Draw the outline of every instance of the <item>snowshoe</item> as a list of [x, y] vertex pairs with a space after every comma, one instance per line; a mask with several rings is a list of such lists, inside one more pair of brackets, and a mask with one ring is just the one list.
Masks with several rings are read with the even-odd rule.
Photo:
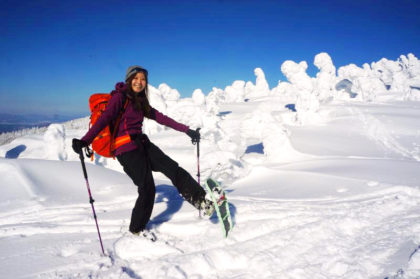
[[218, 219], [222, 226], [223, 233], [226, 238], [233, 227], [229, 206], [225, 191], [223, 190], [217, 182], [210, 178], [208, 178], [205, 184], [207, 192], [210, 196], [212, 200], [213, 207], [217, 214]]

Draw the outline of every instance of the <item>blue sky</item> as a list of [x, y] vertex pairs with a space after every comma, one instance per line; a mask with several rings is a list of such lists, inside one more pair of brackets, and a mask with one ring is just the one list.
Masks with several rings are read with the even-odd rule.
[[224, 88], [235, 80], [256, 81], [253, 71], [257, 66], [263, 69], [271, 88], [277, 85], [279, 80], [285, 80], [279, 68], [285, 60], [308, 61], [310, 75], [316, 75], [316, 69], [313, 65], [314, 56], [321, 52], [329, 53], [337, 67], [353, 63], [360, 66], [364, 63], [376, 61], [384, 57], [395, 60], [402, 54], [413, 53], [420, 57], [420, 32], [419, 1], [368, 1], [246, 1], [167, 1], [52, 1], [48, 0], [26, 1], [2, 1], [0, 10], [1, 34], [0, 55], [0, 111], [12, 113], [63, 113], [84, 115], [88, 114], [88, 97], [94, 92], [109, 92], [116, 82], [124, 79], [126, 68], [133, 64], [140, 64], [149, 70], [150, 83], [155, 87], [164, 82], [180, 91], [183, 97], [191, 96], [194, 89], [200, 88], [207, 94], [213, 87]]

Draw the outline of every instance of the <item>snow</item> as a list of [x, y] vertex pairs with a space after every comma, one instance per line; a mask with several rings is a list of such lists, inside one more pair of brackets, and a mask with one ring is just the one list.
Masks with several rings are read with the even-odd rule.
[[[314, 78], [307, 75], [308, 62], [285, 61], [280, 67], [287, 79], [270, 90], [262, 68], [255, 68], [256, 81], [235, 81], [225, 89], [215, 88], [206, 94], [199, 89], [195, 90], [191, 98], [180, 98], [179, 92], [165, 84], [149, 88], [150, 99], [153, 106], [177, 120], [194, 128], [200, 127], [202, 136], [200, 164], [202, 179], [210, 176], [219, 181], [227, 191], [235, 227], [228, 238], [224, 238], [216, 219], [200, 219], [196, 210], [181, 198], [169, 180], [160, 173], [154, 174], [157, 187], [156, 202], [149, 227], [157, 234], [158, 241], [154, 243], [129, 234], [127, 224], [138, 192], [117, 161], [99, 157], [86, 161], [90, 184], [106, 253], [102, 256], [79, 158], [71, 149], [71, 139], [83, 136], [88, 126], [88, 118], [53, 124], [46, 129], [2, 135], [6, 139], [0, 147], [0, 243], [1, 278], [399, 278], [420, 278], [420, 104], [419, 100], [420, 62], [413, 54], [402, 55], [395, 61], [385, 59], [361, 66], [349, 65], [337, 69], [328, 53], [319, 53], [313, 60], [319, 71]], [[144, 129], [154, 143], [192, 174], [196, 174], [196, 149], [186, 135], [147, 120]]]
[[49, 157], [60, 160], [64, 160], [67, 158], [67, 154], [65, 150], [65, 127], [61, 124], [50, 124], [48, 128], [44, 135], [44, 143], [45, 141], [44, 151], [47, 155]]

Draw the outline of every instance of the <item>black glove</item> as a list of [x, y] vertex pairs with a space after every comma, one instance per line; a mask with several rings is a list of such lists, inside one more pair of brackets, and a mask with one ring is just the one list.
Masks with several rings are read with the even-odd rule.
[[85, 141], [74, 138], [73, 137], [72, 143], [72, 147], [75, 153], [79, 154], [81, 153], [83, 148], [87, 147], [88, 145]]
[[186, 133], [191, 139], [191, 140], [193, 144], [200, 142], [200, 136], [199, 129], [195, 130], [189, 129]]

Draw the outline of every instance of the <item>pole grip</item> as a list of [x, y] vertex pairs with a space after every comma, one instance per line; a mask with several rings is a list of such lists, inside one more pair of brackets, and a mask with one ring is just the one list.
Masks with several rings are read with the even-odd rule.
[[84, 178], [87, 179], [88, 177], [85, 164], [84, 160], [83, 151], [80, 151], [79, 156], [81, 162], [84, 175]]

